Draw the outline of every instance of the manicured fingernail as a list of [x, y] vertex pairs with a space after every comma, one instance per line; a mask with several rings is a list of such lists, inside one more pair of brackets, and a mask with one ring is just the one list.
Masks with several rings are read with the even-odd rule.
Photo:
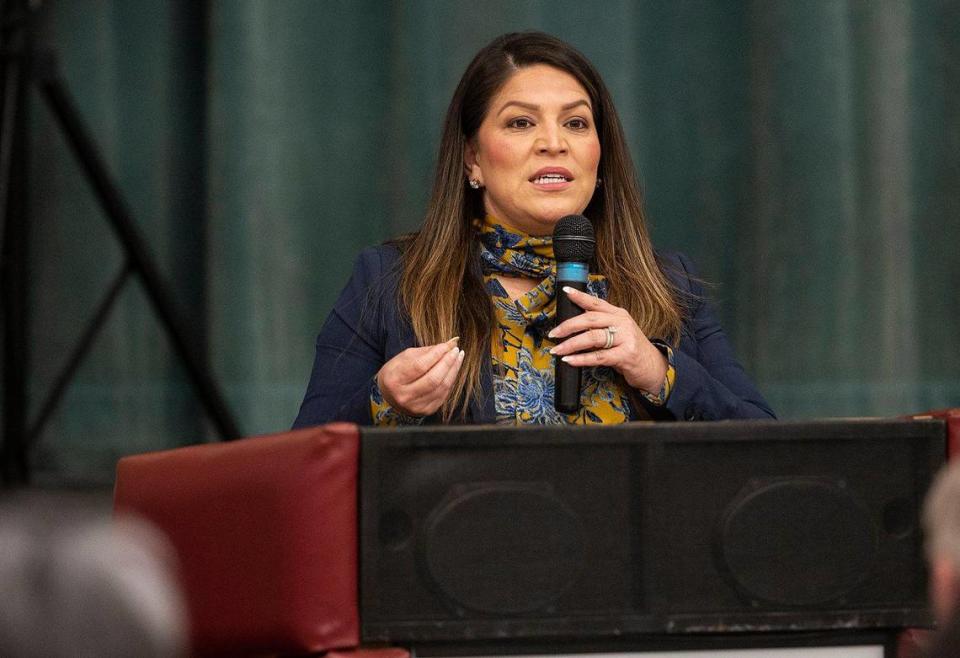
[[556, 355], [557, 349], [558, 348], [553, 348], [549, 350], [549, 353], [553, 355]]
[[460, 351], [458, 347], [454, 346], [450, 351], [450, 354], [457, 355], [458, 355]]
[[456, 336], [445, 342], [450, 343], [455, 343], [460, 340], [459, 339], [460, 337], [458, 336]]
[[570, 357], [568, 356], [563, 356], [562, 358], [561, 356], [561, 361], [565, 362], [569, 362], [570, 361]]
[[565, 292], [569, 294], [569, 293], [574, 292], [580, 292], [575, 289], [569, 286], [563, 286], [562, 289]]
[[464, 358], [465, 352], [462, 350], [459, 351], [458, 360], [462, 361]]
[[556, 330], [554, 329], [550, 331], [549, 331], [547, 335], [548, 337], [552, 338], [556, 336]]

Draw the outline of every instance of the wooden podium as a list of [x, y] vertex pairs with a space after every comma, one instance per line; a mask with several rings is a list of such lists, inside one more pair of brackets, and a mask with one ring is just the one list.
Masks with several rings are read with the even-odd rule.
[[[118, 514], [137, 513], [166, 533], [179, 556], [196, 655], [303, 654], [342, 649], [330, 655], [361, 658], [404, 658], [406, 648], [421, 656], [566, 655], [588, 653], [594, 658], [664, 655], [679, 658], [707, 650], [718, 656], [893, 656], [893, 639], [900, 629], [929, 624], [919, 511], [933, 474], [943, 463], [947, 425], [940, 419], [800, 422], [639, 423], [607, 428], [529, 428], [469, 427], [369, 429], [342, 424], [127, 457], [118, 464], [115, 504]], [[360, 644], [398, 649], [352, 652]]]

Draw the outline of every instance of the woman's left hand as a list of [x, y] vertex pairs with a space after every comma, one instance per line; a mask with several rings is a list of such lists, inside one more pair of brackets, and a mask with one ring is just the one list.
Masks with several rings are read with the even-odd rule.
[[550, 352], [572, 366], [608, 366], [617, 370], [631, 387], [656, 395], [660, 392], [668, 367], [667, 359], [659, 349], [650, 342], [626, 310], [586, 293], [570, 288], [564, 288], [571, 300], [586, 312], [556, 326], [548, 335], [559, 342]]

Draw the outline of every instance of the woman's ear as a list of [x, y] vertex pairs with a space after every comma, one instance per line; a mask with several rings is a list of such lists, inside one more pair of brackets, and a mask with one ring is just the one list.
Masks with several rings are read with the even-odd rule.
[[480, 167], [477, 160], [475, 147], [472, 141], [467, 141], [464, 151], [464, 167], [465, 175], [468, 180], [477, 180], [482, 186], [482, 177]]

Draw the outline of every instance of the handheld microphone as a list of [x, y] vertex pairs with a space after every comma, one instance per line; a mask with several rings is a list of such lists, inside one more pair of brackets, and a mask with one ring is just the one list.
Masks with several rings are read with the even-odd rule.
[[[572, 302], [563, 290], [564, 285], [582, 291], [586, 291], [589, 271], [589, 263], [593, 256], [595, 244], [593, 228], [589, 220], [583, 215], [567, 215], [560, 219], [555, 226], [553, 233], [553, 245], [557, 266], [556, 292], [557, 296], [556, 318], [557, 324], [583, 313], [583, 309]], [[581, 369], [570, 365], [556, 358], [555, 365], [554, 405], [556, 410], [565, 413], [576, 413], [580, 405], [581, 383]]]

